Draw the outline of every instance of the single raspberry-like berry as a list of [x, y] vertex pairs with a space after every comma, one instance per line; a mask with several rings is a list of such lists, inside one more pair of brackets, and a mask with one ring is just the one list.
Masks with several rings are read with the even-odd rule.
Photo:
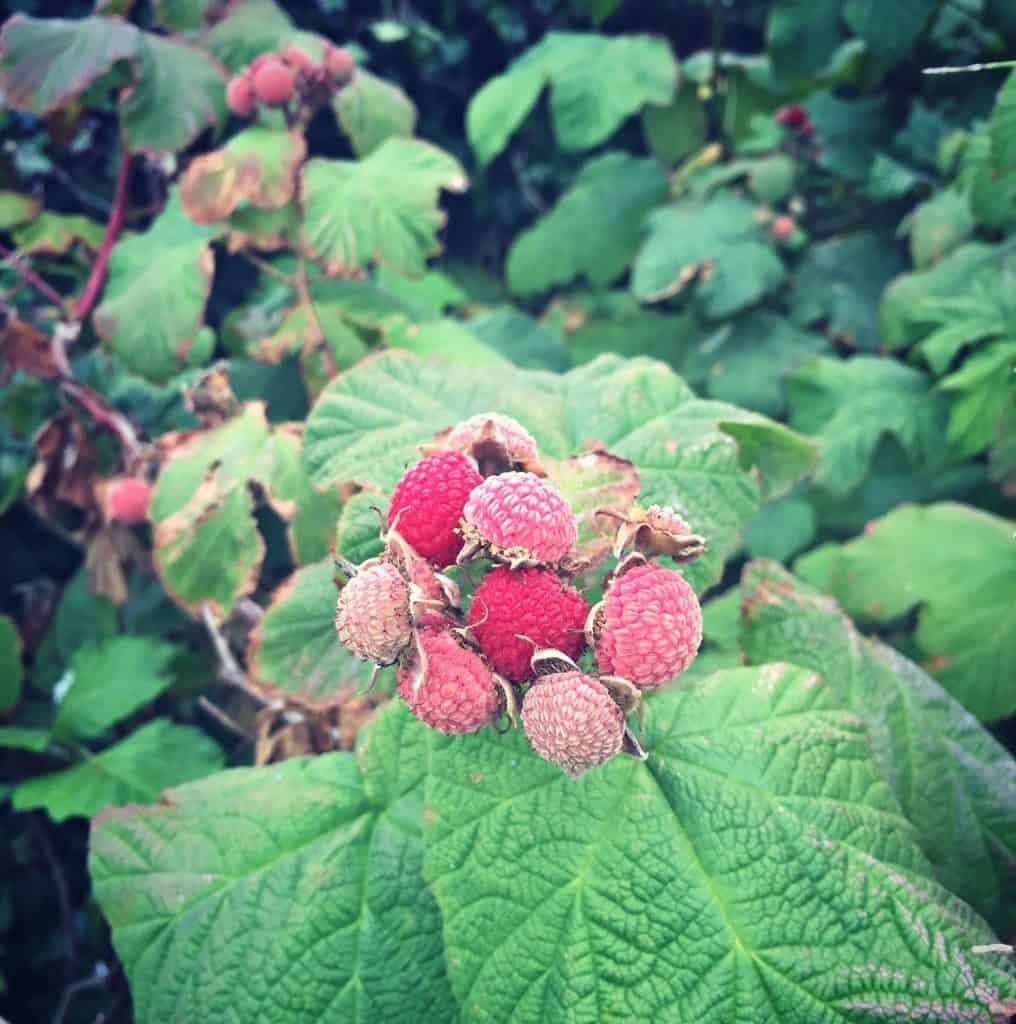
[[559, 563], [574, 552], [577, 539], [576, 520], [570, 505], [553, 484], [530, 473], [509, 472], [489, 477], [471, 493], [464, 509], [461, 530], [466, 543], [459, 557], [460, 562], [480, 551], [495, 559], [516, 566]]
[[793, 130], [800, 130], [810, 119], [808, 114], [804, 107], [799, 104], [793, 104], [778, 108], [775, 113], [775, 118], [778, 123]]
[[536, 442], [525, 428], [515, 420], [498, 413], [484, 413], [472, 417], [436, 436], [432, 449], [446, 448], [464, 453], [475, 459], [484, 477], [510, 470], [523, 470], [545, 476], [539, 460]]
[[145, 480], [133, 477], [120, 477], [108, 482], [105, 493], [105, 502], [106, 516], [107, 520], [130, 524], [135, 524], [146, 521], [151, 494], [151, 487]]
[[383, 665], [394, 663], [412, 640], [409, 585], [397, 568], [384, 560], [363, 566], [342, 588], [336, 605], [335, 626], [340, 642], [357, 657]]
[[493, 721], [501, 707], [502, 695], [490, 668], [478, 654], [460, 644], [448, 630], [423, 629], [418, 635], [416, 660], [414, 664], [400, 669], [398, 675], [398, 691], [414, 715], [428, 726], [447, 734], [473, 733]]
[[327, 49], [324, 59], [324, 64], [326, 69], [336, 83], [341, 86], [351, 81], [355, 72], [355, 63], [352, 55], [348, 49], [331, 46]]
[[445, 452], [425, 457], [407, 471], [395, 486], [388, 514], [388, 526], [396, 528], [399, 534], [419, 553], [439, 567], [453, 564], [463, 545], [463, 540], [457, 531], [469, 494], [483, 481], [474, 463], [462, 454], [455, 452]]
[[601, 673], [618, 676], [642, 688], [653, 688], [682, 672], [696, 656], [702, 639], [702, 618], [700, 605], [694, 591], [680, 574], [632, 556], [629, 569], [622, 564], [619, 572], [609, 584], [604, 598], [593, 610], [588, 621], [589, 643], [593, 648]]
[[300, 74], [305, 74], [311, 71], [315, 66], [313, 58], [302, 48], [292, 44], [288, 44], [281, 49], [280, 56], [283, 61]]
[[621, 750], [624, 736], [624, 716], [604, 685], [576, 669], [543, 676], [532, 686], [524, 698], [521, 715], [525, 731], [535, 751], [544, 759], [559, 766], [572, 778], [577, 778], [593, 767], [604, 763]]
[[577, 590], [567, 585], [551, 570], [542, 568], [513, 569], [501, 565], [488, 574], [474, 594], [467, 619], [482, 652], [496, 672], [517, 683], [532, 677], [530, 663], [534, 650], [552, 648], [576, 660], [585, 648], [584, 624], [589, 612], [589, 605]]
[[227, 105], [231, 112], [239, 117], [245, 118], [250, 116], [253, 112], [256, 102], [251, 80], [247, 75], [237, 75], [230, 79], [226, 88], [226, 99]]
[[772, 238], [777, 241], [784, 241], [790, 239], [795, 233], [797, 226], [795, 220], [791, 217], [786, 215], [782, 215], [775, 218], [770, 225], [770, 233]]
[[263, 102], [271, 106], [282, 106], [294, 95], [295, 77], [292, 69], [275, 56], [268, 56], [253, 73], [253, 84], [256, 95]]

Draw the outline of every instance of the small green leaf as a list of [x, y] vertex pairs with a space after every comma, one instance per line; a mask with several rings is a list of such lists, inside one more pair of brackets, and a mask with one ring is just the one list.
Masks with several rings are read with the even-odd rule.
[[0, 33], [0, 68], [5, 104], [16, 109], [27, 110], [38, 115], [47, 114], [79, 95], [121, 60], [135, 57], [141, 44], [142, 35], [136, 27], [120, 19], [94, 16], [78, 20], [52, 18], [38, 19], [19, 13], [8, 19]]
[[205, 52], [184, 42], [144, 33], [136, 57], [136, 82], [124, 92], [121, 102], [121, 121], [127, 146], [132, 150], [153, 154], [172, 153], [186, 148], [206, 129], [221, 124], [225, 119], [225, 75], [221, 67], [212, 61]]
[[361, 738], [357, 756], [341, 753], [231, 771], [169, 792], [166, 803], [104, 815], [93, 824], [89, 865], [97, 898], [112, 926], [114, 944], [130, 981], [134, 1012], [140, 1024], [179, 1020], [211, 1021], [227, 1003], [239, 1019], [285, 1020], [289, 1024], [326, 1021], [449, 1024], [458, 1018], [445, 974], [441, 915], [421, 877], [423, 797], [421, 782], [426, 766], [426, 732], [401, 706], [390, 705]]
[[972, 944], [992, 941], [992, 932], [960, 900], [939, 886], [889, 788], [877, 775], [862, 722], [838, 703], [834, 682], [784, 663], [717, 672], [689, 687], [669, 687], [646, 703], [643, 737], [649, 761], [618, 758], [576, 782], [537, 758], [519, 732], [433, 739], [428, 777], [425, 873], [442, 911], [446, 963], [463, 1020], [514, 1023], [606, 1020], [699, 1021], [748, 1019], [757, 1022], [862, 1020], [924, 1013], [929, 1003], [987, 1021], [984, 992], [1009, 993], [1012, 982], [1001, 961], [969, 953]]
[[707, 140], [707, 131], [705, 110], [693, 83], [683, 82], [676, 90], [673, 101], [667, 106], [647, 106], [642, 113], [642, 126], [647, 145], [654, 155], [666, 165], [672, 166], [703, 147]]
[[365, 664], [343, 648], [336, 635], [334, 620], [338, 591], [334, 581], [335, 569], [332, 559], [301, 568], [275, 591], [271, 604], [251, 635], [248, 659], [255, 684], [273, 696], [280, 693], [313, 706], [325, 706], [348, 698], [351, 690], [362, 688], [366, 677]]
[[215, 338], [203, 322], [215, 262], [210, 244], [216, 230], [196, 225], [183, 214], [176, 194], [146, 233], [123, 239], [114, 248], [103, 302], [94, 313], [95, 328], [131, 370], [151, 380], [162, 383], [187, 367], [201, 365], [211, 356]]
[[194, 728], [175, 724], [166, 719], [156, 719], [133, 732], [130, 736], [99, 754], [89, 755], [80, 764], [62, 771], [33, 778], [16, 786], [11, 799], [16, 810], [44, 808], [52, 819], [59, 822], [71, 817], [89, 817], [112, 805], [156, 801], [164, 788], [203, 777], [221, 769], [223, 759], [220, 748], [203, 733]]
[[550, 106], [556, 137], [564, 149], [583, 150], [605, 141], [624, 120], [648, 104], [665, 105], [672, 101], [677, 79], [677, 64], [665, 40], [639, 35], [608, 37], [593, 33], [548, 32], [541, 41], [516, 60], [505, 73], [489, 80], [472, 98], [467, 113], [467, 136], [482, 165], [498, 155], [532, 108], [545, 85], [551, 88]]
[[12, 228], [34, 220], [40, 214], [41, 202], [36, 197], [8, 190], [0, 190], [0, 230], [7, 231]]
[[[857, 621], [886, 624], [919, 608], [915, 639], [926, 667], [958, 701], [983, 720], [992, 721], [1016, 712], [1016, 691], [1010, 683], [1016, 674], [1016, 524], [967, 506], [945, 503], [924, 507], [907, 505], [872, 523], [863, 535], [847, 544], [823, 549], [823, 584]], [[808, 557], [796, 568], [805, 579], [810, 579]]]
[[65, 254], [77, 243], [94, 253], [100, 246], [105, 230], [103, 225], [84, 216], [60, 214], [43, 210], [31, 223], [17, 229], [13, 236], [20, 252], [26, 255], [35, 254]]
[[213, 13], [217, 5], [217, 0], [153, 0], [153, 13], [160, 24], [169, 29], [182, 32], [201, 28], [206, 18]]
[[385, 524], [384, 518], [388, 504], [386, 496], [372, 491], [362, 491], [352, 496], [344, 505], [337, 524], [335, 552], [354, 564], [359, 564], [380, 554], [383, 550], [382, 529]]
[[753, 203], [723, 192], [705, 203], [686, 200], [658, 210], [649, 217], [647, 238], [636, 259], [632, 276], [632, 291], [641, 301], [656, 302], [677, 294], [696, 281], [698, 295], [704, 315], [710, 319], [730, 316], [752, 305], [783, 282], [786, 270], [771, 245], [764, 241], [761, 228], [755, 219]]
[[992, 158], [995, 167], [1008, 170], [1016, 169], [1016, 72], [1009, 75], [997, 95], [989, 124]]
[[936, 0], [896, 0], [889, 17], [883, 3], [878, 0], [847, 0], [843, 6], [843, 16], [849, 27], [861, 37], [875, 56], [889, 64], [895, 63], [906, 57], [919, 37], [938, 5]]
[[917, 269], [923, 269], [937, 262], [969, 237], [974, 231], [975, 225], [967, 195], [957, 188], [949, 188], [941, 191], [915, 208], [900, 225], [899, 234], [909, 234], [912, 261]]
[[808, 588], [774, 563], [749, 564], [742, 582], [745, 623], [741, 642], [750, 663], [763, 663], [779, 657], [819, 672], [847, 707], [864, 719], [879, 775], [893, 789], [940, 881], [994, 923], [1003, 934], [1009, 934], [1016, 918], [1016, 901], [1008, 881], [1016, 867], [1016, 764], [1006, 750], [932, 680], [912, 663], [880, 642], [862, 637], [831, 599]]
[[915, 463], [940, 460], [948, 404], [942, 396], [931, 393], [931, 380], [918, 370], [889, 359], [857, 355], [848, 361], [819, 356], [806, 363], [788, 379], [788, 394], [791, 426], [818, 439], [822, 453], [815, 480], [835, 494], [844, 494], [863, 480], [880, 438], [894, 434]]
[[354, 151], [358, 157], [366, 157], [381, 146], [388, 138], [413, 136], [417, 116], [416, 107], [403, 90], [361, 68], [357, 68], [353, 80], [338, 92], [332, 104], [342, 128], [349, 137]]
[[440, 250], [435, 234], [445, 221], [437, 203], [440, 190], [463, 191], [469, 183], [458, 161], [437, 148], [416, 140], [390, 138], [363, 160], [357, 162], [316, 158], [307, 162], [302, 173], [302, 191], [306, 220], [306, 239], [309, 256], [323, 264], [329, 273], [363, 267], [375, 262], [408, 276], [418, 276], [424, 272], [426, 259]]
[[121, 635], [109, 639], [100, 645], [90, 645], [79, 649], [71, 659], [69, 670], [72, 684], [60, 702], [53, 730], [55, 738], [74, 736], [86, 738], [97, 736], [153, 699], [172, 682], [166, 668], [176, 652], [172, 646], [147, 637]]
[[16, 627], [12, 619], [4, 615], [0, 615], [0, 713], [7, 712], [16, 706], [20, 696], [24, 673], [21, 658], [21, 641]]
[[611, 152], [588, 162], [552, 210], [515, 239], [508, 256], [507, 273], [510, 286], [515, 293], [524, 295], [547, 290], [555, 285], [566, 284], [583, 274], [595, 286], [609, 285], [627, 269], [642, 239], [644, 221], [651, 210], [665, 200], [668, 190], [666, 177], [655, 160], [637, 159], [621, 152]]

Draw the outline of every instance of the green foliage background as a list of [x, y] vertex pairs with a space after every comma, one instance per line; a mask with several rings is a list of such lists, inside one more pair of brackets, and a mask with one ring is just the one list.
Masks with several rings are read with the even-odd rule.
[[[368, 1020], [602, 1021], [606, 1020], [984, 1020], [1016, 1006], [1011, 957], [971, 949], [1016, 936], [1016, 282], [1016, 71], [925, 75], [924, 70], [1016, 56], [1016, 19], [1007, 0], [744, 0], [525, 0], [427, 0], [397, 5], [339, 0], [104, 0], [69, 3], [21, 0], [0, 39], [0, 221], [4, 378], [0, 402], [0, 1017], [23, 1021]], [[356, 696], [367, 675], [333, 637], [333, 552], [357, 562], [378, 551], [376, 511], [420, 442], [460, 419], [493, 408], [517, 417], [560, 464], [598, 441], [637, 466], [644, 501], [674, 504], [710, 546], [686, 572], [705, 603], [706, 644], [692, 671], [646, 703], [647, 764], [615, 761], [574, 784], [531, 755], [519, 735], [430, 736], [395, 702]], [[358, 74], [303, 130], [271, 112], [248, 124], [229, 117], [222, 96], [228, 74], [287, 41], [320, 58], [327, 40], [353, 48]], [[103, 482], [126, 469], [157, 478], [145, 525], [112, 525], [100, 514]], [[67, 333], [100, 252], [126, 155], [125, 218], [97, 304]], [[561, 476], [581, 510], [596, 481]], [[51, 353], [27, 357], [29, 329]]]

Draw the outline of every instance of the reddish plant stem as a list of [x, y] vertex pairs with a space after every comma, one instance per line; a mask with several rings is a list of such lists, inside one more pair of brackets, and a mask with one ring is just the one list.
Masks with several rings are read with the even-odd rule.
[[48, 298], [52, 302], [60, 308], [64, 308], [64, 299], [57, 291], [40, 276], [19, 256], [0, 243], [0, 254], [9, 265], [28, 283], [32, 285]]
[[62, 378], [59, 384], [64, 393], [76, 399], [86, 411], [97, 426], [108, 430], [118, 438], [122, 446], [125, 465], [129, 469], [140, 450], [137, 434], [128, 420], [115, 410], [111, 408], [97, 392], [73, 378]]
[[122, 156], [117, 175], [113, 203], [102, 242], [96, 260], [82, 294], [78, 300], [75, 309], [76, 319], [83, 320], [90, 314], [97, 301], [106, 277], [110, 256], [124, 224], [126, 211], [127, 193], [132, 155], [128, 152]]

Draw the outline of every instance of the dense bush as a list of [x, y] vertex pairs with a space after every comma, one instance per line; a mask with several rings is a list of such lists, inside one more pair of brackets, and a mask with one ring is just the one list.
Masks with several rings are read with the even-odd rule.
[[[1010, 943], [1016, 935], [1016, 314], [1016, 75], [1004, 65], [1016, 42], [1016, 16], [1007, 0], [812, 1], [423, 0], [413, 5], [268, 0], [28, 1], [2, 26], [0, 516], [0, 1016], [14, 1021], [607, 1021], [997, 1021], [1016, 1011]], [[633, 501], [673, 507], [708, 547], [681, 569], [702, 600], [705, 640], [696, 662], [629, 716], [649, 759], [618, 757], [574, 781], [533, 755], [519, 728], [446, 738], [422, 727], [394, 695], [395, 670], [372, 675], [335, 637], [336, 568], [380, 553], [378, 513], [421, 445], [465, 418], [493, 410], [520, 421], [579, 517], [582, 586], [595, 598], [612, 563], [599, 506]], [[925, 72], [977, 62], [1004, 66], [955, 74]], [[449, 570], [467, 599], [476, 578]], [[265, 53], [289, 61], [259, 77]]]

